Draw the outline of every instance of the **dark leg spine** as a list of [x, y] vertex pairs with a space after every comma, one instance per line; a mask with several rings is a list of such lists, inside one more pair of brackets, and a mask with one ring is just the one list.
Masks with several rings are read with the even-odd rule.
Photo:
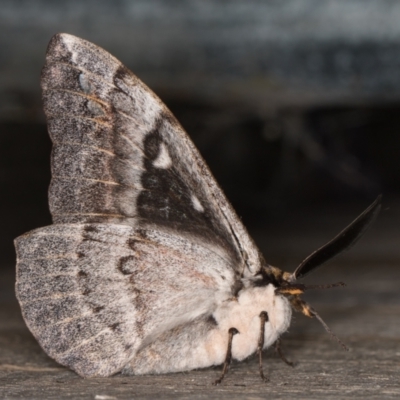
[[229, 333], [229, 337], [227, 351], [223, 368], [220, 378], [217, 379], [214, 383], [214, 385], [217, 385], [221, 383], [229, 369], [232, 359], [232, 344], [233, 336], [239, 333], [239, 331], [235, 328], [230, 328], [228, 332]]
[[260, 313], [260, 319], [261, 323], [260, 330], [260, 335], [258, 343], [258, 347], [257, 351], [259, 359], [259, 370], [261, 378], [264, 382], [267, 382], [268, 380], [264, 375], [262, 361], [262, 353], [264, 345], [265, 329], [265, 323], [269, 321], [268, 313], [264, 311]]

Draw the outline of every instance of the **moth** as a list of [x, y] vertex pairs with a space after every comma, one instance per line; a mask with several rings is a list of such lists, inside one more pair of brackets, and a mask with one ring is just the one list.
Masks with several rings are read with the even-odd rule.
[[314, 309], [301, 299], [301, 294], [310, 287], [297, 282], [319, 266], [355, 243], [372, 223], [380, 209], [380, 197], [335, 238], [309, 256], [290, 274], [267, 263], [214, 179], [209, 169], [192, 142], [172, 114], [155, 94], [113, 56], [90, 42], [67, 34], [56, 34], [49, 44], [42, 76], [44, 108], [53, 145], [51, 162], [52, 178], [49, 190], [49, 202], [53, 225], [34, 230], [16, 238], [17, 266], [16, 292], [26, 324], [45, 352], [59, 363], [70, 368], [83, 377], [106, 377], [120, 372], [134, 375], [172, 373], [223, 364], [223, 373], [215, 383], [221, 383], [232, 359], [242, 360], [255, 353], [259, 356], [260, 374], [263, 379], [262, 350], [276, 343], [289, 326], [293, 309], [321, 321], [330, 333], [328, 328]]

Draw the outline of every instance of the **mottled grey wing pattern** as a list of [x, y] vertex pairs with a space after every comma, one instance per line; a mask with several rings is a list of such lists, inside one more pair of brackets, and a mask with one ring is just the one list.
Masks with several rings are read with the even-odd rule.
[[73, 369], [82, 376], [109, 376], [121, 370], [132, 358], [138, 350], [168, 330], [197, 318], [213, 309], [215, 303], [222, 300], [218, 297], [229, 295], [234, 277], [233, 270], [226, 269], [226, 260], [199, 245], [189, 243], [181, 238], [150, 230], [145, 232], [122, 224], [59, 224], [35, 230], [16, 239], [17, 257], [17, 276], [16, 291], [26, 323], [45, 351], [58, 362]]
[[61, 34], [55, 36], [50, 43], [42, 76], [43, 96], [50, 134], [53, 141], [52, 180], [50, 188], [50, 208], [54, 223], [89, 222], [110, 222], [141, 226], [155, 225], [167, 228], [217, 244], [231, 255], [232, 267], [242, 271], [245, 264], [254, 272], [254, 267], [259, 265], [259, 254], [248, 234], [226, 199], [197, 150], [174, 117], [161, 101], [133, 74], [111, 55], [93, 44], [69, 35]]
[[[45, 351], [60, 363], [71, 367], [82, 376], [107, 375], [120, 369], [133, 355], [140, 339], [136, 331], [135, 321], [138, 312], [133, 306], [125, 302], [125, 292], [130, 287], [125, 275], [112, 268], [116, 259], [130, 256], [132, 252], [126, 245], [126, 236], [130, 229], [125, 226], [106, 226], [96, 240], [83, 240], [83, 227], [76, 225], [56, 225], [39, 229], [16, 239], [17, 257], [17, 278], [16, 291], [26, 323]], [[101, 357], [104, 361], [100, 362], [98, 348], [102, 349]], [[99, 292], [107, 295], [98, 296]], [[133, 332], [129, 336], [126, 331]]]
[[163, 333], [196, 320], [206, 320], [216, 307], [234, 295], [238, 274], [254, 274], [260, 267], [259, 252], [214, 180], [208, 168], [189, 138], [163, 103], [136, 77], [116, 59], [93, 44], [67, 34], [58, 34], [50, 42], [42, 77], [43, 96], [50, 135], [54, 144], [52, 156], [52, 180], [49, 193], [49, 201], [54, 225], [33, 231], [16, 239], [17, 259], [17, 294], [25, 321], [46, 352], [60, 363], [70, 367], [83, 376], [107, 376], [119, 371], [139, 352]]

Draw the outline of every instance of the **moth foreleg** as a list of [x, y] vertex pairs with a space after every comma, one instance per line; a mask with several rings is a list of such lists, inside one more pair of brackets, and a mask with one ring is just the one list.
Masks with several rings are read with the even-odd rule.
[[275, 349], [278, 354], [282, 360], [283, 361], [288, 365], [292, 367], [294, 367], [295, 363], [288, 360], [283, 353], [281, 346], [281, 341], [282, 340], [278, 339], [277, 340], [275, 343]]
[[262, 311], [259, 316], [261, 321], [260, 334], [259, 338], [257, 351], [259, 359], [259, 370], [261, 378], [264, 382], [267, 382], [268, 380], [264, 375], [262, 361], [262, 353], [264, 345], [265, 333], [265, 325], [268, 320], [269, 320], [268, 313], [264, 311]]
[[228, 332], [229, 336], [227, 350], [225, 359], [222, 372], [220, 378], [215, 381], [213, 385], [217, 385], [221, 383], [229, 369], [230, 363], [231, 365], [232, 355], [232, 346], [233, 336], [239, 333], [241, 333], [235, 328], [230, 328]]

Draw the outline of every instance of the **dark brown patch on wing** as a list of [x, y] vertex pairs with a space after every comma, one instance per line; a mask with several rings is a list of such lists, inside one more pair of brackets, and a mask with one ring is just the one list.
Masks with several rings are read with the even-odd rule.
[[115, 323], [111, 325], [110, 324], [109, 328], [114, 331], [117, 329], [120, 324], [121, 323]]
[[135, 250], [135, 246], [138, 241], [138, 240], [131, 238], [129, 238], [127, 242], [128, 247], [132, 249], [133, 250]]
[[85, 272], [81, 270], [78, 272], [78, 277], [81, 279], [86, 278], [88, 274]]
[[[206, 199], [202, 198], [202, 194], [195, 191], [196, 185], [196, 177], [188, 175], [188, 170], [184, 174], [179, 170], [180, 156], [173, 147], [163, 140], [164, 132], [170, 129], [168, 125], [170, 119], [163, 114], [159, 119], [155, 127], [146, 137], [144, 144], [144, 150], [146, 157], [143, 162], [145, 170], [141, 177], [141, 183], [144, 189], [137, 198], [137, 213], [141, 219], [153, 224], [159, 224], [176, 230], [190, 233], [222, 246], [231, 254], [236, 256], [236, 251], [230, 234], [222, 224], [218, 216], [210, 209]], [[159, 154], [162, 142], [165, 146], [172, 161], [172, 165], [168, 168], [161, 168], [154, 166], [154, 161]], [[194, 195], [199, 198], [204, 211], [200, 211], [194, 207], [192, 199]]]
[[135, 270], [135, 262], [136, 260], [134, 256], [124, 256], [126, 257], [121, 257], [118, 262], [118, 269], [121, 273], [125, 275], [129, 275], [133, 273]]
[[162, 140], [160, 132], [160, 128], [162, 127], [163, 121], [162, 115], [157, 121], [152, 131], [147, 134], [144, 141], [144, 152], [148, 160], [145, 160], [145, 162], [154, 161], [157, 157], [159, 153]]

